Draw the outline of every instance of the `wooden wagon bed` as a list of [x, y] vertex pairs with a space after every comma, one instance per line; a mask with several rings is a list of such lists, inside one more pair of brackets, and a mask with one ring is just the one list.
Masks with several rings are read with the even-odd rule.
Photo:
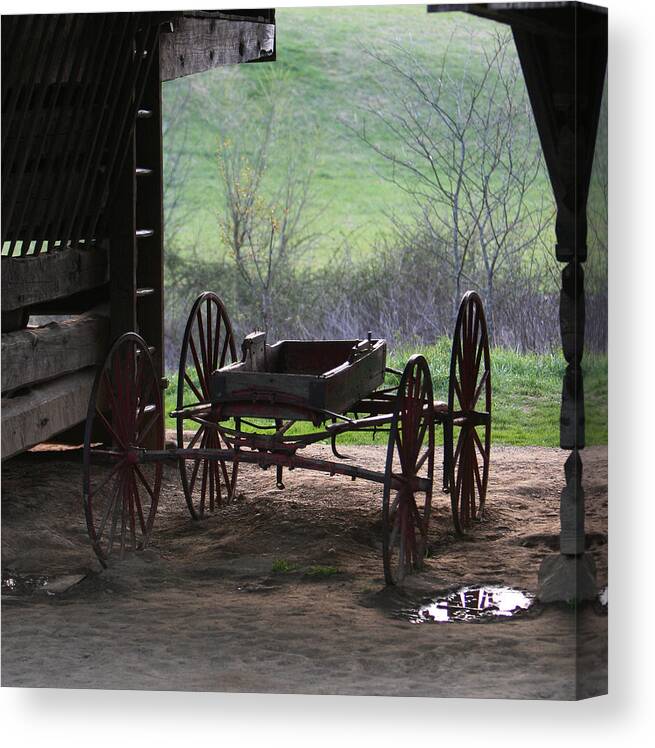
[[210, 379], [211, 402], [219, 404], [220, 415], [225, 417], [244, 416], [320, 421], [330, 416], [343, 414], [357, 402], [379, 387], [384, 381], [386, 361], [386, 341], [382, 339], [310, 341], [286, 340], [270, 345], [266, 343], [265, 333], [253, 333], [244, 339], [242, 360], [214, 371]]

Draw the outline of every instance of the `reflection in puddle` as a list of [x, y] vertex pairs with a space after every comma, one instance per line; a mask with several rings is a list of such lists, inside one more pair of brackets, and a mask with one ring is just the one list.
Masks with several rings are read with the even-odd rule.
[[65, 592], [85, 578], [85, 575], [73, 574], [50, 577], [46, 575], [32, 574], [20, 574], [14, 570], [7, 569], [2, 571], [2, 595], [15, 596], [30, 595], [36, 593], [45, 593], [49, 596]]
[[502, 586], [473, 586], [463, 587], [445, 594], [416, 610], [408, 611], [411, 623], [454, 622], [474, 622], [490, 620], [496, 617], [509, 617], [530, 607], [534, 601], [534, 594]]
[[3, 595], [20, 595], [31, 594], [38, 590], [42, 590], [48, 585], [48, 577], [44, 575], [24, 574], [20, 574], [11, 570], [2, 570], [2, 585], [1, 590]]

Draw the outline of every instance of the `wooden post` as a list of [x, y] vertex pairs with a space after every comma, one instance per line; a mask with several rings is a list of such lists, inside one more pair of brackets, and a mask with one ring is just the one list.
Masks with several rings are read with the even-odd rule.
[[580, 452], [585, 446], [583, 368], [585, 309], [583, 264], [587, 258], [587, 200], [605, 77], [607, 54], [607, 14], [573, 3], [559, 8], [535, 11], [534, 24], [530, 23], [529, 10], [522, 16], [515, 11], [511, 24], [557, 206], [556, 227], [556, 258], [564, 264], [560, 302], [560, 327], [563, 354], [567, 364], [563, 380], [560, 422], [560, 447], [570, 451], [565, 468], [566, 484], [560, 499], [561, 516], [560, 555], [545, 557], [540, 570], [538, 595], [543, 602], [592, 599], [597, 594], [593, 561], [585, 554], [584, 501]]
[[111, 320], [110, 337], [113, 340], [123, 333], [137, 330], [136, 301], [136, 284], [137, 252], [135, 231], [136, 227], [136, 209], [135, 142], [132, 136], [117, 184], [116, 196], [111, 209], [110, 234], [110, 316]]
[[[153, 293], [139, 298], [137, 314], [138, 330], [152, 349], [157, 374], [160, 379], [164, 376], [163, 337], [164, 294], [163, 259], [164, 244], [163, 229], [163, 185], [161, 87], [159, 76], [159, 65], [156, 58], [151, 65], [140, 108], [151, 114], [137, 121], [136, 132], [136, 228], [153, 232], [138, 239], [138, 259], [136, 273], [137, 287], [151, 289]], [[157, 57], [159, 53], [159, 43], [151, 53]]]

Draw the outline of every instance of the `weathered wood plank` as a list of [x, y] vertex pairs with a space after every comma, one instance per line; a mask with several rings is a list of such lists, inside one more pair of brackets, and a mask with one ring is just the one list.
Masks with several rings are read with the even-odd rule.
[[2, 393], [14, 391], [20, 388], [57, 378], [101, 362], [106, 353], [109, 335], [109, 315], [89, 314], [78, 318], [4, 334], [1, 337], [2, 367]]
[[[354, 360], [335, 366], [339, 358], [348, 359], [350, 351], [358, 341], [281, 341], [266, 349], [266, 371], [255, 363], [255, 369], [247, 346], [244, 361], [216, 371], [211, 375], [209, 388], [212, 400], [226, 406], [221, 413], [237, 414], [234, 408], [241, 404], [244, 408], [238, 415], [304, 419], [301, 413], [292, 414], [287, 406], [308, 411], [328, 411], [334, 413], [344, 413], [356, 402], [376, 389], [384, 380], [386, 357], [386, 341], [380, 340], [372, 341], [372, 347]], [[258, 342], [258, 334], [250, 336], [250, 343]]]
[[109, 305], [109, 283], [93, 289], [89, 289], [69, 296], [44, 302], [39, 304], [31, 305], [28, 310], [30, 316], [43, 316], [80, 315], [85, 314], [99, 305], [105, 304]]
[[99, 246], [90, 249], [70, 248], [58, 251], [20, 258], [3, 257], [1, 262], [2, 276], [2, 295], [1, 308], [3, 312], [69, 296], [81, 291], [98, 287], [106, 283], [109, 278], [109, 270], [107, 250]]
[[2, 399], [2, 410], [1, 417], [2, 431], [1, 448], [3, 460], [48, 439], [85, 419], [90, 395], [95, 374], [95, 368], [89, 368], [36, 387], [24, 395]]
[[266, 371], [267, 357], [266, 332], [253, 332], [246, 336], [243, 342], [242, 347], [244, 369], [248, 371]]
[[192, 18], [183, 16], [176, 20], [173, 33], [161, 35], [161, 80], [165, 81], [208, 70], [223, 65], [243, 63], [273, 57], [275, 41], [275, 25], [209, 18]]

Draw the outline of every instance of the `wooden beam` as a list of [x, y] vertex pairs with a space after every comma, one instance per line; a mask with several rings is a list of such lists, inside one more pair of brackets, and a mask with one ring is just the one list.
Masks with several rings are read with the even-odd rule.
[[161, 80], [165, 81], [212, 69], [219, 66], [272, 58], [275, 47], [275, 25], [213, 18], [182, 17], [175, 21], [174, 33], [161, 35]]
[[2, 426], [1, 455], [4, 460], [50, 438], [84, 420], [86, 416], [90, 395], [95, 375], [95, 368], [89, 368], [36, 387], [23, 395], [2, 399], [1, 422]]
[[[143, 94], [141, 106], [151, 112], [151, 117], [138, 120], [136, 128], [135, 166], [148, 169], [148, 175], [136, 178], [136, 228], [152, 231], [151, 235], [137, 240], [136, 286], [141, 289], [153, 288], [153, 295], [139, 297], [137, 308], [138, 331], [150, 346], [154, 348], [153, 357], [158, 378], [163, 378], [164, 312], [164, 270], [163, 173], [161, 83], [159, 77], [159, 66], [153, 63]], [[160, 49], [159, 43], [152, 54], [159, 55]]]
[[3, 257], [1, 262], [2, 268], [2, 295], [1, 308], [3, 312], [73, 295], [81, 291], [101, 286], [109, 280], [108, 254], [104, 247], [97, 246], [89, 249], [71, 248], [19, 258]]
[[188, 10], [178, 14], [186, 17], [199, 18], [207, 18], [222, 19], [230, 21], [240, 21], [269, 24], [275, 24], [275, 8], [268, 8], [270, 9], [226, 10], [219, 11], [213, 10]]
[[136, 300], [137, 241], [136, 236], [136, 183], [135, 140], [133, 131], [125, 161], [121, 167], [121, 172], [118, 177], [118, 189], [111, 209], [110, 258], [111, 269], [110, 286], [110, 310], [111, 328], [110, 333], [112, 340], [126, 332], [137, 331]]
[[56, 316], [65, 315], [69, 316], [86, 314], [99, 305], [109, 302], [109, 282], [107, 284], [59, 299], [57, 299], [30, 306], [26, 310], [31, 318], [32, 315], [41, 316]]
[[106, 354], [109, 335], [109, 323], [108, 314], [102, 315], [92, 313], [78, 318], [4, 334], [1, 337], [2, 367], [2, 392], [4, 393], [60, 377], [66, 374], [100, 363]]

